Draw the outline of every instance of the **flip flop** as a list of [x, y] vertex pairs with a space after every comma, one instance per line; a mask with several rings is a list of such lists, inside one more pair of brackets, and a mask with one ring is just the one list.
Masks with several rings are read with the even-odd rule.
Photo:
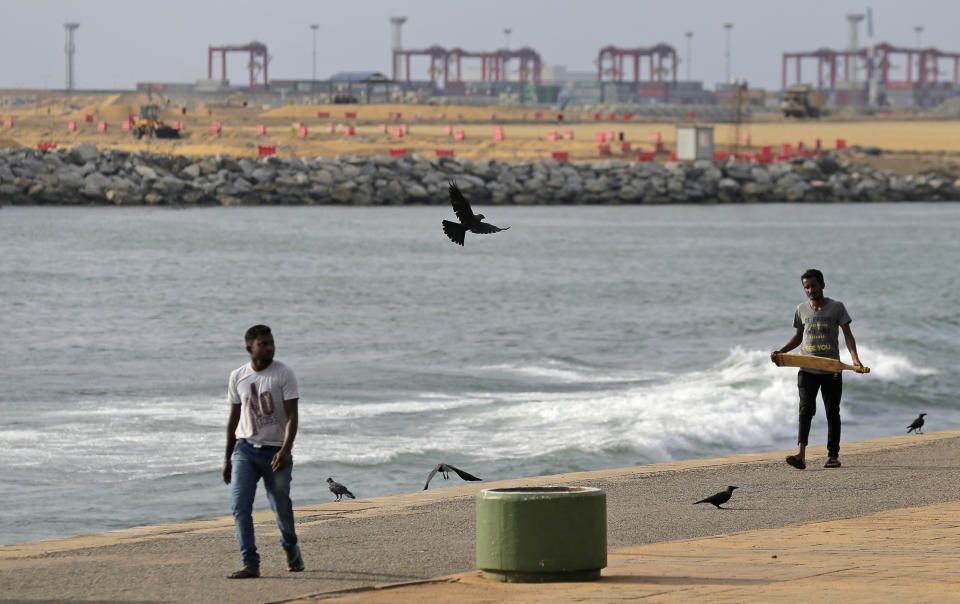
[[305, 568], [305, 564], [302, 557], [299, 546], [295, 544], [293, 550], [285, 550], [288, 567], [288, 571], [293, 572], [302, 572]]
[[797, 469], [802, 470], [806, 468], [805, 462], [797, 455], [791, 455], [786, 457], [786, 462], [791, 466]]
[[839, 459], [833, 458], [829, 458], [823, 467], [826, 468], [841, 468], [841, 463]]
[[228, 576], [229, 579], [241, 579], [256, 578], [260, 577], [260, 573], [258, 567], [251, 567], [247, 566], [235, 572]]

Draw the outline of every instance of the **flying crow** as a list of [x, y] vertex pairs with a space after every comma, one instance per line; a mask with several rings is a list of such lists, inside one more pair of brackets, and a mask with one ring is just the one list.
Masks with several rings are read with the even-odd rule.
[[352, 499], [355, 499], [355, 496], [343, 485], [335, 481], [331, 478], [329, 478], [325, 481], [328, 483], [330, 491], [336, 495], [336, 500], [339, 501], [341, 500], [343, 495], [345, 495]]
[[423, 490], [427, 490], [430, 481], [437, 473], [439, 471], [444, 479], [449, 479], [449, 473], [454, 472], [462, 479], [468, 481], [479, 481], [483, 479], [474, 476], [449, 464], [441, 463], [436, 465], [429, 474]]
[[694, 503], [694, 504], [707, 503], [713, 504], [717, 509], [727, 509], [721, 507], [721, 504], [725, 503], [730, 500], [733, 490], [739, 487], [735, 486], [728, 486], [726, 491], [722, 491]]
[[917, 433], [922, 434], [922, 427], [925, 422], [924, 417], [927, 413], [921, 413], [918, 418], [913, 421], [908, 427], [907, 432], [908, 433], [915, 430]]
[[451, 241], [462, 246], [464, 245], [465, 233], [469, 231], [478, 234], [487, 234], [509, 229], [509, 227], [501, 228], [481, 221], [485, 218], [483, 214], [473, 214], [470, 204], [464, 197], [455, 183], [451, 182], [449, 186], [449, 196], [459, 223], [446, 220], [442, 221], [443, 230]]

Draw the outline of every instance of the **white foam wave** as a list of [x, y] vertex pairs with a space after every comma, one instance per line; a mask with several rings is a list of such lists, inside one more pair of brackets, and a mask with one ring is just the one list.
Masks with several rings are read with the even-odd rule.
[[902, 382], [938, 374], [937, 369], [916, 366], [905, 355], [858, 345], [858, 353], [863, 363], [870, 367], [870, 376], [878, 380], [886, 382]]
[[224, 397], [200, 397], [188, 399], [151, 398], [131, 400], [123, 400], [83, 401], [48, 412], [46, 419], [51, 425], [66, 424], [102, 424], [116, 420], [121, 422], [144, 421], [151, 420], [159, 423], [168, 422], [185, 423], [202, 426], [225, 424], [230, 411], [229, 406]]
[[463, 395], [470, 412], [424, 417], [422, 430], [371, 441], [353, 428], [315, 448], [298, 440], [298, 448], [310, 459], [362, 464], [382, 463], [401, 455], [424, 453], [432, 450], [452, 451], [481, 458], [528, 458], [573, 448], [596, 453], [612, 447], [632, 447], [657, 460], [671, 459], [683, 452], [697, 451], [706, 445], [733, 448], [770, 442], [795, 430], [795, 373], [785, 372], [769, 363], [768, 353], [734, 350], [721, 364], [704, 370], [663, 376], [658, 380], [602, 391], [488, 393], [473, 392]]
[[[734, 349], [714, 366], [673, 374], [601, 370], [552, 360], [543, 364], [507, 366], [530, 377], [541, 373], [543, 388], [520, 392], [467, 392], [456, 394], [429, 392], [395, 402], [318, 402], [301, 404], [301, 433], [297, 441], [297, 460], [378, 465], [401, 456], [448, 450], [483, 459], [519, 459], [549, 455], [571, 449], [602, 455], [612, 449], [636, 451], [638, 457], [659, 461], [737, 450], [759, 450], [792, 445], [796, 424], [796, 371], [770, 364], [768, 351]], [[15, 458], [0, 452], [0, 463], [23, 468], [24, 459], [60, 464], [66, 469], [95, 470], [97, 466], [81, 463], [88, 458], [128, 476], [153, 476], [218, 466], [229, 408], [221, 397], [202, 397], [196, 400], [168, 399], [89, 401], [48, 411], [43, 430], [0, 429], [0, 440], [11, 443]], [[935, 374], [935, 370], [917, 366], [902, 354], [861, 346], [861, 356], [872, 368], [870, 376], [856, 376], [859, 389], [894, 381], [906, 381]], [[557, 380], [580, 380], [591, 388], [553, 390]], [[595, 383], [614, 377], [609, 386], [597, 388]], [[487, 366], [489, 371], [500, 371], [502, 366]]]
[[541, 379], [561, 383], [606, 383], [642, 379], [650, 374], [639, 375], [634, 371], [599, 369], [572, 365], [556, 359], [551, 359], [542, 363], [526, 364], [496, 364], [479, 366], [475, 368], [478, 372], [486, 372], [501, 375], [515, 375], [524, 377]]
[[319, 403], [314, 406], [305, 406], [302, 411], [317, 415], [326, 419], [343, 420], [371, 418], [382, 416], [426, 413], [451, 410], [480, 404], [484, 401], [474, 397], [458, 397], [436, 394], [425, 394], [416, 399], [391, 402], [375, 403]]
[[670, 459], [680, 450], [699, 450], [705, 443], [720, 447], [737, 447], [770, 441], [775, 435], [794, 430], [788, 421], [794, 412], [790, 403], [795, 396], [794, 378], [778, 372], [764, 353], [736, 350], [714, 368], [673, 375], [656, 383], [597, 394], [582, 393], [546, 394], [528, 393], [508, 396], [514, 403], [496, 408], [474, 422], [518, 426], [520, 430], [511, 434], [502, 431], [494, 437], [496, 446], [520, 456], [539, 455], [573, 446], [592, 453], [618, 446], [633, 447], [658, 459]]
[[[424, 417], [422, 433], [398, 434], [391, 439], [372, 442], [360, 435], [338, 439], [338, 443], [324, 452], [310, 451], [320, 459], [336, 459], [352, 463], [378, 463], [406, 454], [424, 453], [431, 450], [454, 451], [482, 458], [524, 458], [546, 455], [574, 448], [591, 454], [624, 447], [637, 450], [649, 459], [662, 460], [734, 450], [756, 450], [792, 446], [796, 429], [796, 370], [774, 366], [769, 359], [769, 351], [734, 349], [713, 367], [675, 374], [662, 374], [655, 380], [649, 375], [618, 376], [630, 385], [597, 391], [470, 392], [457, 399], [464, 412]], [[860, 353], [878, 367], [870, 373], [882, 381], [901, 380], [927, 375], [935, 371], [915, 366], [904, 356], [866, 347]], [[579, 367], [568, 370], [561, 366], [558, 373], [546, 372], [544, 383], [552, 384], [554, 378], [590, 372]], [[871, 387], [869, 377], [857, 382], [862, 389]], [[538, 368], [519, 368], [531, 376]]]

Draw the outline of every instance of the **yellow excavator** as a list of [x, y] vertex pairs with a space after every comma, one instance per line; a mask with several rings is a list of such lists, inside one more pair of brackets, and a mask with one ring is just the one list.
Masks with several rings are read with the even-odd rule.
[[139, 139], [145, 136], [160, 138], [179, 138], [179, 131], [174, 128], [163, 123], [159, 116], [159, 107], [155, 104], [141, 106], [140, 113], [134, 120], [131, 125], [131, 129], [133, 136]]

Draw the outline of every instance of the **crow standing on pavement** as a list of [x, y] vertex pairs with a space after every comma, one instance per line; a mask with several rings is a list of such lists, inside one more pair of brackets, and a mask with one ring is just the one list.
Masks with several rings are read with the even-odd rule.
[[459, 223], [446, 220], [442, 221], [443, 230], [451, 241], [462, 246], [464, 245], [465, 233], [469, 231], [478, 234], [487, 234], [509, 229], [509, 227], [500, 228], [481, 221], [485, 218], [483, 214], [473, 214], [470, 204], [463, 196], [456, 184], [452, 181], [449, 185], [449, 197], [458, 219]]
[[352, 499], [355, 499], [355, 496], [343, 485], [339, 483], [328, 477], [326, 481], [328, 483], [330, 491], [336, 495], [336, 500], [339, 501], [341, 500], [343, 495], [345, 495]]
[[728, 486], [726, 491], [722, 491], [694, 503], [694, 504], [707, 503], [713, 504], [717, 509], [728, 509], [721, 507], [721, 504], [725, 503], [730, 500], [733, 490], [739, 488], [736, 486]]
[[927, 413], [921, 413], [918, 418], [913, 421], [907, 428], [907, 434], [915, 430], [917, 433], [922, 434], [922, 427], [925, 422], [924, 417]]
[[423, 490], [427, 490], [428, 487], [431, 480], [437, 473], [439, 471], [444, 479], [449, 479], [449, 473], [452, 472], [456, 473], [461, 479], [469, 481], [480, 481], [481, 479], [451, 465], [445, 463], [441, 463], [436, 465], [429, 474]]

